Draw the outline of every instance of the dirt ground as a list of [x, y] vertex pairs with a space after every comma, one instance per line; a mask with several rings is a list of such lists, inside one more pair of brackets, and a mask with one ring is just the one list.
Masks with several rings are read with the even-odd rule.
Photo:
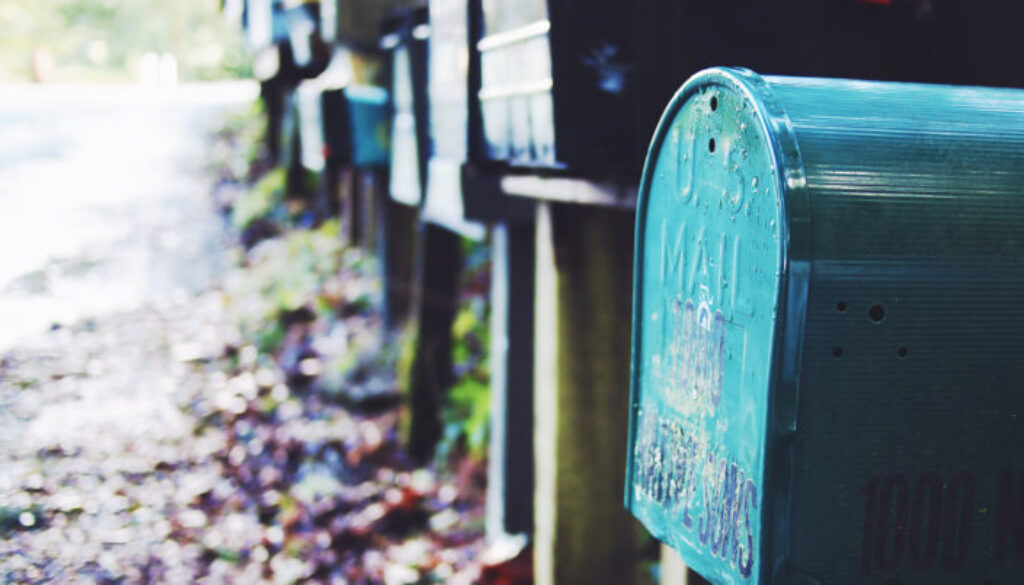
[[[261, 253], [287, 265], [289, 245], [271, 242], [248, 257], [236, 248], [210, 194], [214, 178], [203, 172], [196, 103], [211, 121], [207, 98], [131, 108], [135, 130], [112, 112], [125, 104], [99, 95], [89, 107], [68, 108], [61, 131], [14, 127], [29, 144], [24, 162], [0, 166], [0, 205], [25, 212], [19, 234], [1, 242], [9, 251], [23, 245], [27, 253], [0, 269], [0, 313], [11, 326], [0, 347], [0, 583], [471, 583], [479, 577], [483, 541], [483, 467], [481, 462], [458, 464], [443, 470], [410, 466], [399, 445], [400, 400], [394, 392], [393, 360], [362, 367], [327, 394], [316, 381], [329, 363], [345, 362], [347, 353], [374, 347], [380, 321], [374, 305], [345, 301], [345, 292], [379, 289], [372, 276], [344, 270], [312, 285], [318, 303], [337, 298], [340, 309], [325, 320], [298, 311], [287, 315], [275, 350], [257, 347], [243, 325], [245, 311], [260, 311], [237, 288], [258, 269]], [[66, 206], [32, 203], [40, 189], [61, 190], [78, 179], [77, 197]], [[160, 143], [124, 143], [140, 125], [165, 138]], [[111, 153], [97, 157], [89, 140], [109, 127]], [[133, 171], [101, 166], [119, 156], [135, 162]], [[49, 120], [44, 108], [22, 104], [28, 119]], [[0, 227], [16, 228], [9, 214]]]

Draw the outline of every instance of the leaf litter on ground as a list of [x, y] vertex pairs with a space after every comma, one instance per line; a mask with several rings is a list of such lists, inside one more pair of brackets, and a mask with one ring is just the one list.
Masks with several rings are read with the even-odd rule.
[[385, 583], [473, 583], [482, 572], [484, 464], [468, 458], [447, 471], [439, 465], [420, 469], [410, 464], [399, 445], [400, 396], [393, 372], [398, 351], [382, 342], [379, 285], [372, 257], [341, 246], [336, 221], [316, 229], [292, 231], [238, 250], [239, 265], [225, 276], [222, 288], [160, 305], [51, 328], [45, 336], [0, 358], [0, 570], [3, 583]]

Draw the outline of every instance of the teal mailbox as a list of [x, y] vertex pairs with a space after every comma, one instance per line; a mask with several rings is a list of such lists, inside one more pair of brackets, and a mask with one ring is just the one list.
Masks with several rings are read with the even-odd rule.
[[666, 109], [649, 150], [638, 199], [630, 444], [625, 504], [655, 536], [678, 550], [687, 564], [716, 584], [885, 585], [1016, 585], [1024, 582], [1024, 91], [929, 85], [760, 76], [745, 69], [710, 69], [689, 79]]
[[390, 115], [388, 90], [375, 86], [357, 85], [348, 85], [344, 90], [349, 109], [349, 126], [351, 130], [353, 163], [357, 168], [386, 167], [390, 160], [389, 144], [389, 121]]

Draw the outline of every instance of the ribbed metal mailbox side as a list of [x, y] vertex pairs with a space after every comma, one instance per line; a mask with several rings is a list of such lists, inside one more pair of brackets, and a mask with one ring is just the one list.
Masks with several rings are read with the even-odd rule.
[[711, 69], [690, 78], [670, 104], [651, 143], [638, 201], [630, 458], [625, 503], [655, 535], [680, 551], [685, 561], [715, 583], [926, 584], [1010, 584], [1024, 581], [1024, 450], [1024, 358], [1024, 306], [1017, 297], [1024, 286], [1024, 92], [1015, 90], [760, 76], [746, 70]]

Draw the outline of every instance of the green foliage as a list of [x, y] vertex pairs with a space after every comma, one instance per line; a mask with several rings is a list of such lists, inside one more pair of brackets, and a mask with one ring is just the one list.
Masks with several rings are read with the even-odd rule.
[[208, 169], [220, 179], [228, 179], [239, 183], [252, 180], [254, 170], [260, 170], [258, 163], [267, 161], [268, 156], [266, 145], [267, 118], [264, 112], [262, 100], [256, 99], [246, 110], [232, 111], [225, 119], [224, 123], [216, 133], [208, 165]]
[[484, 377], [489, 376], [488, 360], [489, 336], [490, 332], [487, 316], [487, 307], [482, 297], [474, 297], [461, 306], [455, 318], [452, 331], [453, 339], [453, 360], [457, 373], [462, 373]]
[[359, 355], [354, 351], [346, 351], [338, 355], [333, 356], [327, 361], [324, 372], [320, 380], [320, 386], [329, 397], [336, 398], [343, 393], [361, 364]]
[[256, 346], [262, 354], [274, 354], [283, 344], [285, 339], [286, 333], [282, 324], [278, 321], [270, 321], [266, 319], [267, 315], [263, 315], [266, 325], [255, 332], [256, 340], [255, 338]]
[[320, 179], [318, 173], [303, 168], [295, 170], [297, 173], [295, 185], [293, 187], [293, 192], [289, 194], [294, 197], [298, 197], [304, 199], [311, 197], [317, 190]]
[[456, 381], [448, 394], [446, 406], [443, 414], [445, 425], [444, 435], [439, 454], [443, 459], [457, 445], [464, 444], [472, 457], [484, 458], [488, 439], [490, 408], [490, 383], [489, 356], [490, 342], [489, 309], [487, 297], [490, 264], [486, 246], [465, 241], [463, 245], [463, 254], [466, 259], [462, 282], [463, 297], [454, 320], [452, 330], [452, 357]]
[[285, 191], [286, 171], [280, 167], [269, 172], [255, 184], [252, 188], [247, 190], [234, 202], [232, 210], [232, 224], [239, 231], [246, 229], [254, 220], [271, 216], [282, 202]]
[[216, 547], [213, 551], [217, 559], [231, 563], [238, 564], [242, 562], [242, 556], [240, 552], [224, 547]]
[[445, 415], [448, 420], [448, 431], [454, 431], [464, 437], [471, 454], [481, 458], [485, 453], [488, 439], [490, 408], [490, 389], [489, 380], [481, 380], [468, 376], [461, 379], [451, 390], [449, 394], [449, 408]]
[[219, 13], [218, 2], [210, 0], [24, 0], [0, 0], [0, 79], [31, 80], [33, 53], [44, 50], [53, 57], [56, 81], [127, 81], [135, 78], [138, 61], [145, 52], [172, 53], [178, 58], [180, 78], [187, 81], [244, 77], [248, 75], [248, 62], [238, 25], [228, 21]]
[[293, 231], [280, 238], [263, 242], [247, 254], [247, 269], [239, 272], [228, 282], [229, 308], [235, 321], [241, 324], [243, 336], [257, 345], [263, 353], [272, 353], [279, 348], [285, 334], [280, 322], [280, 315], [303, 307], [330, 310], [332, 303], [325, 297], [324, 282], [337, 274], [341, 267], [342, 249], [339, 223], [333, 220], [324, 223], [318, 229]]
[[411, 324], [401, 334], [397, 342], [399, 348], [396, 366], [396, 380], [399, 387], [405, 389], [410, 388], [412, 370], [415, 358], [415, 352], [417, 337], [415, 329]]
[[[411, 322], [394, 342], [397, 346], [397, 354], [395, 368], [396, 387], [405, 395], [406, 405], [410, 402], [409, 393], [411, 389], [412, 375], [416, 355], [417, 339], [416, 328]], [[411, 411], [405, 410], [400, 413], [398, 424], [399, 434], [404, 444], [408, 444], [410, 439], [411, 423]]]

